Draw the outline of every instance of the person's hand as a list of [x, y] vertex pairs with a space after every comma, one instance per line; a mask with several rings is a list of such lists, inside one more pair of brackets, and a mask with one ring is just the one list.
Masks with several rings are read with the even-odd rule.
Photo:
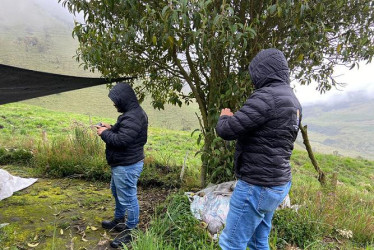
[[102, 132], [108, 129], [107, 127], [99, 126], [95, 126], [97, 129], [97, 133], [100, 137], [102, 133]]
[[111, 129], [111, 125], [107, 123], [103, 123], [103, 121], [101, 124], [102, 126], [108, 128], [106, 129]]
[[233, 116], [233, 114], [229, 108], [224, 108], [226, 109], [222, 109], [221, 112], [220, 116], [224, 116], [225, 115], [229, 116]]

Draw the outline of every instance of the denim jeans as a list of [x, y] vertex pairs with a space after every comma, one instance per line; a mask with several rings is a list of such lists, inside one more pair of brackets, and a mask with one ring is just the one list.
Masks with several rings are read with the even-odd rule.
[[111, 170], [112, 175], [111, 178], [111, 187], [112, 193], [115, 199], [115, 213], [114, 215], [116, 219], [123, 219], [127, 213], [126, 227], [131, 228], [135, 228], [139, 221], [139, 205], [137, 197], [137, 182], [143, 169], [143, 160], [132, 165], [126, 166], [120, 166], [112, 167]]
[[265, 187], [257, 186], [249, 184], [243, 181], [239, 180], [236, 185], [234, 191], [230, 200], [230, 204], [225, 227], [220, 236], [219, 241], [220, 247], [224, 250], [244, 250], [248, 247], [252, 250], [268, 250], [269, 248], [268, 239], [271, 228], [271, 222], [274, 212], [283, 200], [289, 191], [291, 186], [291, 182], [281, 186]]

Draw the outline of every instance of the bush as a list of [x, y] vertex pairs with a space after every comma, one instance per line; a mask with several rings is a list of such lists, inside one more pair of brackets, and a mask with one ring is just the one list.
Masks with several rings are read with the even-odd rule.
[[162, 186], [172, 188], [176, 188], [174, 187], [180, 188], [181, 184], [179, 176], [181, 167], [179, 167], [176, 165], [165, 164], [153, 159], [152, 157], [148, 157], [145, 159], [143, 171], [139, 180], [139, 183], [144, 186]]
[[15, 164], [20, 164], [25, 165], [29, 164], [32, 158], [33, 158], [33, 154], [32, 152], [25, 149], [12, 149], [0, 148], [0, 165]]

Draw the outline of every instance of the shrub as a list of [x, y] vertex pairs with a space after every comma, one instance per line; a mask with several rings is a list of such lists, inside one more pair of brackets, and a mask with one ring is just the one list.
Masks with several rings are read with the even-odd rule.
[[0, 148], [0, 165], [15, 164], [20, 164], [25, 165], [29, 164], [32, 158], [33, 158], [33, 154], [32, 152], [25, 149], [12, 149]]

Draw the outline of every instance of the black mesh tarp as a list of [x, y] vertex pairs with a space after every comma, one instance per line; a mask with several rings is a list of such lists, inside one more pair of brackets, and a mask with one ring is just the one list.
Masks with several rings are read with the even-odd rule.
[[96, 78], [80, 77], [63, 75], [41, 72], [19, 68], [11, 66], [0, 64], [0, 105], [13, 102], [59, 93], [72, 90], [84, 88], [107, 83], [112, 82], [126, 81], [135, 78], [133, 77], [127, 77], [116, 79], [109, 81], [103, 78]]

